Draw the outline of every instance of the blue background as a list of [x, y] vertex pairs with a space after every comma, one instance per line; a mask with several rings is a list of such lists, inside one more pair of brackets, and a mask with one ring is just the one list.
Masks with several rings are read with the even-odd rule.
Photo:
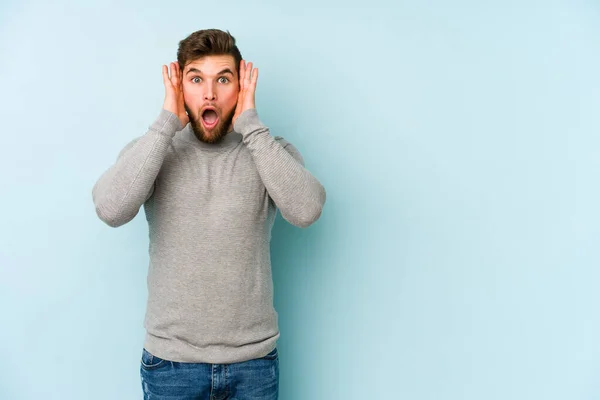
[[178, 42], [196, 29], [227, 28], [236, 38], [243, 55], [260, 69], [256, 109], [273, 134], [284, 136], [301, 150], [309, 170], [326, 186], [328, 198], [321, 220], [306, 230], [294, 228], [278, 216], [272, 242], [276, 308], [280, 315], [281, 399], [405, 399], [426, 400], [587, 399], [600, 398], [600, 320], [598, 316], [600, 268], [600, 138], [600, 4], [595, 1], [381, 1], [353, 2], [181, 1], [168, 5], [163, 1], [3, 2], [0, 11], [1, 222], [0, 231], [0, 399], [141, 399], [139, 372], [146, 296], [147, 228], [143, 213], [122, 228], [109, 228], [96, 217], [91, 196], [92, 186], [129, 140], [144, 133], [161, 108], [164, 95], [160, 66], [174, 60]]

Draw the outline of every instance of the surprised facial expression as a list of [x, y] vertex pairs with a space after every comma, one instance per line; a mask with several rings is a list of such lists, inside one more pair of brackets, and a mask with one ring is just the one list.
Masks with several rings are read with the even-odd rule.
[[230, 55], [223, 55], [215, 56], [211, 55], [200, 58], [186, 64], [183, 70], [183, 90], [185, 106], [188, 113], [193, 131], [198, 139], [207, 143], [218, 143], [233, 128], [232, 123], [239, 92], [239, 81], [234, 58]]

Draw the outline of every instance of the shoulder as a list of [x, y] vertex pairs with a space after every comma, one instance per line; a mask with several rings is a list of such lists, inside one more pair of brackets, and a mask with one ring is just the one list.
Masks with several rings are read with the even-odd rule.
[[280, 136], [274, 136], [274, 139], [289, 153], [299, 162], [304, 166], [304, 161], [302, 156], [298, 149], [291, 143], [287, 140], [284, 138]]

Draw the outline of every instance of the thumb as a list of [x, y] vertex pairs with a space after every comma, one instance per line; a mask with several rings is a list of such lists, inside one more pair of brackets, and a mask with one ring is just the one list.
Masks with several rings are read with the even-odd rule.
[[236, 105], [234, 116], [236, 117], [241, 113], [243, 106], [244, 101], [244, 97], [242, 91], [240, 91]]

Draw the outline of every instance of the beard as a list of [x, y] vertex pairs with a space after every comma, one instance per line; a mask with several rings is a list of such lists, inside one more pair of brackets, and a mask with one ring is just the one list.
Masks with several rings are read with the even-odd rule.
[[202, 120], [202, 115], [198, 112], [198, 118], [193, 118], [189, 108], [185, 104], [185, 108], [188, 114], [193, 132], [200, 141], [210, 144], [216, 144], [220, 142], [228, 132], [228, 129], [232, 121], [235, 111], [235, 107], [223, 118], [221, 110], [215, 110], [218, 116], [219, 121], [215, 127], [208, 130], [204, 126]]

